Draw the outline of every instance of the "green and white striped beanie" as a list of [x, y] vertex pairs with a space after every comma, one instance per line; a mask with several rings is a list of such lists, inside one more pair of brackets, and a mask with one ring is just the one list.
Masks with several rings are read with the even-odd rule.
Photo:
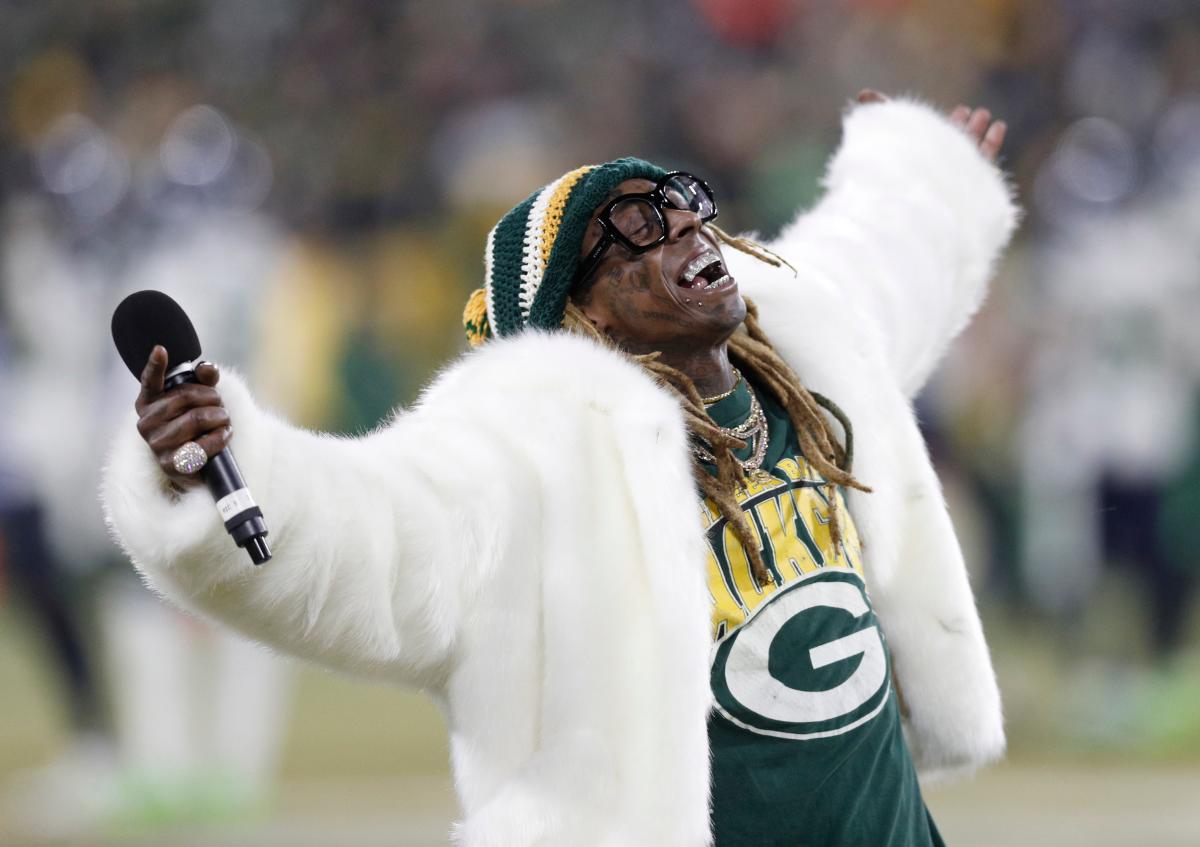
[[485, 286], [473, 293], [464, 311], [463, 326], [473, 347], [492, 336], [509, 336], [529, 327], [553, 330], [561, 325], [570, 288], [579, 264], [581, 243], [592, 213], [618, 184], [633, 177], [656, 181], [666, 174], [662, 168], [640, 159], [627, 157], [599, 165], [584, 166], [571, 171], [537, 191], [507, 213], [489, 233], [485, 253]]

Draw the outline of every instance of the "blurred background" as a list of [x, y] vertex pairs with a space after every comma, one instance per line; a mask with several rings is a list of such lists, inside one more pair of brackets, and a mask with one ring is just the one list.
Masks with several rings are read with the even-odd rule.
[[968, 783], [927, 792], [950, 845], [1200, 845], [1200, 614], [1200, 175], [1200, 3], [1189, 0], [774, 0], [323, 2], [300, 0], [6, 0], [0, 8], [0, 844], [443, 845], [454, 811], [441, 717], [419, 694], [374, 687], [280, 660], [168, 610], [142, 588], [105, 536], [94, 493], [104, 448], [137, 392], [107, 337], [110, 310], [129, 291], [152, 286], [173, 293], [193, 316], [209, 357], [239, 366], [266, 402], [302, 425], [352, 434], [373, 426], [464, 347], [458, 314], [481, 275], [483, 238], [500, 213], [573, 165], [635, 154], [706, 175], [719, 195], [724, 227], [770, 235], [819, 195], [818, 178], [839, 137], [840, 112], [861, 87], [918, 95], [943, 108], [982, 103], [1010, 124], [1003, 156], [1027, 213], [986, 305], [918, 404], [961, 533], [1005, 695], [1011, 756]]

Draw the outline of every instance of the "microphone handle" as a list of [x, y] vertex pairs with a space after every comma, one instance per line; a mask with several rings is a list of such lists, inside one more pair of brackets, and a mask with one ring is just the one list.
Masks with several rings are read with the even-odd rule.
[[[210, 458], [200, 473], [215, 501], [226, 530], [238, 546], [246, 549], [254, 565], [261, 565], [270, 559], [272, 555], [266, 540], [268, 530], [261, 510], [255, 502], [243, 479], [231, 449], [226, 448]], [[169, 389], [185, 382], [197, 382], [193, 368], [174, 372], [164, 383], [164, 388]]]

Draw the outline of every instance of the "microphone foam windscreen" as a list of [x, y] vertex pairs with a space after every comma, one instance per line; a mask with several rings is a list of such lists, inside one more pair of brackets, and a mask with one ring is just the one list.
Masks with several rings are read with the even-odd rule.
[[131, 372], [140, 379], [154, 345], [163, 345], [168, 353], [167, 372], [182, 363], [199, 359], [201, 352], [199, 340], [192, 324], [184, 310], [170, 296], [155, 290], [143, 290], [130, 295], [121, 302], [114, 312], [112, 320], [112, 335], [119, 354]]

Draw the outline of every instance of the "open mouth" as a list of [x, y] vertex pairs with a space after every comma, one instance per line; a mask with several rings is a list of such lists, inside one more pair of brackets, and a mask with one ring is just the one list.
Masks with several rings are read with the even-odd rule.
[[688, 263], [677, 281], [678, 286], [692, 290], [712, 290], [728, 284], [733, 281], [725, 267], [723, 261], [715, 251], [706, 250]]

